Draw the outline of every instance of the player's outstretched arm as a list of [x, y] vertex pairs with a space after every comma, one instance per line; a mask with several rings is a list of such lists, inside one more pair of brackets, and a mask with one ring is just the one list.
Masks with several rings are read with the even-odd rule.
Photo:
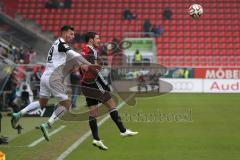
[[70, 57], [71, 55], [71, 58], [74, 58], [77, 62], [79, 65], [79, 66], [83, 64], [90, 65], [92, 64], [86, 60], [81, 54], [71, 49], [72, 50], [68, 50], [67, 53]]

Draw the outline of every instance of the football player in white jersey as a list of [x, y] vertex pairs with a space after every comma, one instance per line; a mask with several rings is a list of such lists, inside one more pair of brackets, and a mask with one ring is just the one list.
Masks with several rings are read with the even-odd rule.
[[51, 95], [59, 100], [57, 107], [49, 119], [47, 123], [43, 123], [40, 127], [46, 140], [49, 141], [48, 130], [59, 118], [63, 116], [66, 111], [70, 108], [71, 104], [68, 97], [66, 90], [66, 86], [63, 84], [64, 78], [74, 67], [80, 67], [87, 70], [89, 65], [92, 65], [86, 59], [82, 57], [82, 55], [72, 50], [68, 45], [74, 38], [74, 28], [70, 26], [63, 26], [61, 29], [61, 37], [56, 40], [53, 44], [50, 49], [47, 57], [46, 68], [41, 78], [40, 87], [40, 96], [39, 100], [31, 103], [23, 109], [17, 113], [13, 113], [12, 116], [11, 123], [13, 128], [16, 128], [16, 125], [19, 119], [27, 113], [40, 108], [46, 106]]

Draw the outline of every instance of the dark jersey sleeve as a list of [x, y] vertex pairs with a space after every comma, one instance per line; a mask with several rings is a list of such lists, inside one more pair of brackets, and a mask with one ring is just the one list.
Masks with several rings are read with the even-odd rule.
[[72, 49], [71, 48], [68, 44], [67, 44], [64, 42], [60, 42], [58, 46], [58, 51], [61, 52], [66, 52]]

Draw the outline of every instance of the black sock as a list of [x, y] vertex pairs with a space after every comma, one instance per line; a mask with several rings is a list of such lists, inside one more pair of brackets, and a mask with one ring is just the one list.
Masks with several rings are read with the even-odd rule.
[[123, 124], [121, 120], [121, 117], [119, 115], [117, 110], [114, 110], [110, 112], [110, 115], [112, 119], [115, 123], [119, 129], [121, 133], [123, 133], [127, 130], [126, 129]]
[[98, 135], [98, 130], [97, 121], [95, 117], [89, 116], [89, 125], [92, 133], [93, 139], [97, 140], [101, 140], [100, 139]]

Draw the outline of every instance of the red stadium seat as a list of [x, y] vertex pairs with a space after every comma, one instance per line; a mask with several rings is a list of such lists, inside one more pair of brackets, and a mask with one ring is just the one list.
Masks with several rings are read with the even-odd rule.
[[[194, 20], [185, 12], [189, 5], [183, 0], [178, 1], [174, 0], [167, 1], [149, 0], [133, 0], [121, 1], [113, 0], [108, 2], [101, 0], [96, 3], [87, 2], [81, 3], [77, 0], [72, 0], [72, 9], [48, 9], [44, 8], [45, 0], [19, 0], [17, 11], [25, 17], [35, 21], [42, 26], [42, 31], [49, 30], [56, 31], [63, 24], [69, 24], [76, 25], [77, 32], [81, 32], [89, 30], [96, 30], [102, 34], [104, 40], [112, 39], [114, 35], [121, 38], [127, 32], [142, 32], [143, 28], [143, 21], [150, 18], [150, 22], [154, 25], [160, 24], [164, 31], [164, 32], [160, 37], [156, 38], [156, 43], [158, 51], [158, 55], [167, 55], [166, 59], [160, 58], [161, 61], [165, 59], [164, 63], [168, 65], [173, 65], [170, 60], [174, 58], [174, 65], [220, 65], [220, 62], [226, 61], [226, 56], [233, 55], [240, 55], [240, 38], [238, 35], [240, 28], [238, 0], [232, 0], [228, 2], [214, 0], [210, 2], [200, 1], [197, 3], [203, 3], [206, 10], [204, 10], [204, 15], [198, 20]], [[127, 21], [122, 21], [122, 14], [125, 8], [129, 8], [133, 13], [137, 14], [137, 20]], [[165, 7], [171, 7], [173, 12], [172, 20], [168, 20], [164, 21], [162, 18], [162, 12]], [[179, 57], [182, 58], [186, 55], [188, 56], [183, 61], [179, 61]], [[205, 56], [207, 55], [221, 56], [216, 58]], [[209, 59], [218, 61], [215, 64], [208, 60]], [[199, 55], [201, 57], [196, 57], [195, 55]], [[170, 57], [178, 55], [178, 57]]]

